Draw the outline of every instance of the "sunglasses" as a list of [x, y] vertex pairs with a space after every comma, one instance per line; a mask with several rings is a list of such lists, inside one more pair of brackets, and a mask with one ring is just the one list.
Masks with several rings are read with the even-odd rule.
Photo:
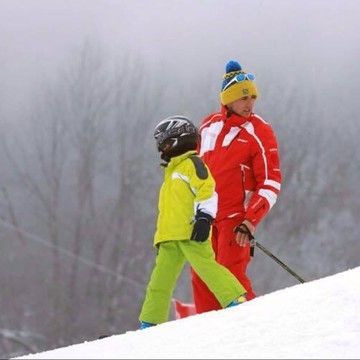
[[250, 73], [242, 73], [237, 75], [229, 82], [228, 82], [222, 90], [223, 91], [230, 87], [232, 85], [238, 82], [245, 81], [243, 80], [248, 80], [252, 81], [256, 78]]

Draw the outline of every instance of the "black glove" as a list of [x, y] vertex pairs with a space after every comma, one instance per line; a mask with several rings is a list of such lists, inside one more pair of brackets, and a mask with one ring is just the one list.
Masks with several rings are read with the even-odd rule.
[[208, 214], [200, 212], [198, 212], [195, 217], [195, 222], [193, 228], [193, 230], [191, 236], [191, 240], [197, 241], [199, 242], [203, 242], [207, 240], [209, 236], [211, 225], [213, 218]]

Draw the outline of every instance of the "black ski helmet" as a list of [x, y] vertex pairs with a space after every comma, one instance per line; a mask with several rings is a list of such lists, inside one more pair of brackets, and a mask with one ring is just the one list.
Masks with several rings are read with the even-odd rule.
[[184, 116], [180, 115], [174, 115], [176, 116], [171, 116], [161, 121], [156, 127], [154, 133], [154, 138], [155, 138], [158, 151], [162, 153], [162, 158], [168, 162], [172, 157], [180, 155], [187, 151], [196, 149], [198, 137], [198, 132], [196, 127], [191, 120]]

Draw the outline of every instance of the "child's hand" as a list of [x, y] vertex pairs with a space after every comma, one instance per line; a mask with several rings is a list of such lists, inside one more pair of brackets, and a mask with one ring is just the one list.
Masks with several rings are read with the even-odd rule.
[[203, 213], [200, 212], [196, 214], [195, 219], [196, 220], [194, 224], [193, 230], [191, 236], [191, 240], [202, 242], [206, 241], [209, 237], [212, 219], [210, 215]]
[[197, 220], [194, 224], [193, 230], [191, 236], [191, 240], [197, 241], [199, 242], [203, 242], [207, 240], [209, 236], [211, 224], [206, 219], [200, 218], [202, 219]]

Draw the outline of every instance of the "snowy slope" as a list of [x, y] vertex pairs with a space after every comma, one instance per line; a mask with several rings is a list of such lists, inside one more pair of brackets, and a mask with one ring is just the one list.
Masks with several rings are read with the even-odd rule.
[[170, 322], [145, 330], [133, 331], [99, 340], [79, 344], [35, 354], [18, 357], [24, 359], [136, 359], [183, 358], [236, 358], [240, 359], [259, 358], [286, 358], [291, 359], [300, 358], [309, 359], [313, 358], [356, 359], [360, 358], [360, 266], [332, 276], [287, 288], [258, 298], [237, 307], [194, 316]]

